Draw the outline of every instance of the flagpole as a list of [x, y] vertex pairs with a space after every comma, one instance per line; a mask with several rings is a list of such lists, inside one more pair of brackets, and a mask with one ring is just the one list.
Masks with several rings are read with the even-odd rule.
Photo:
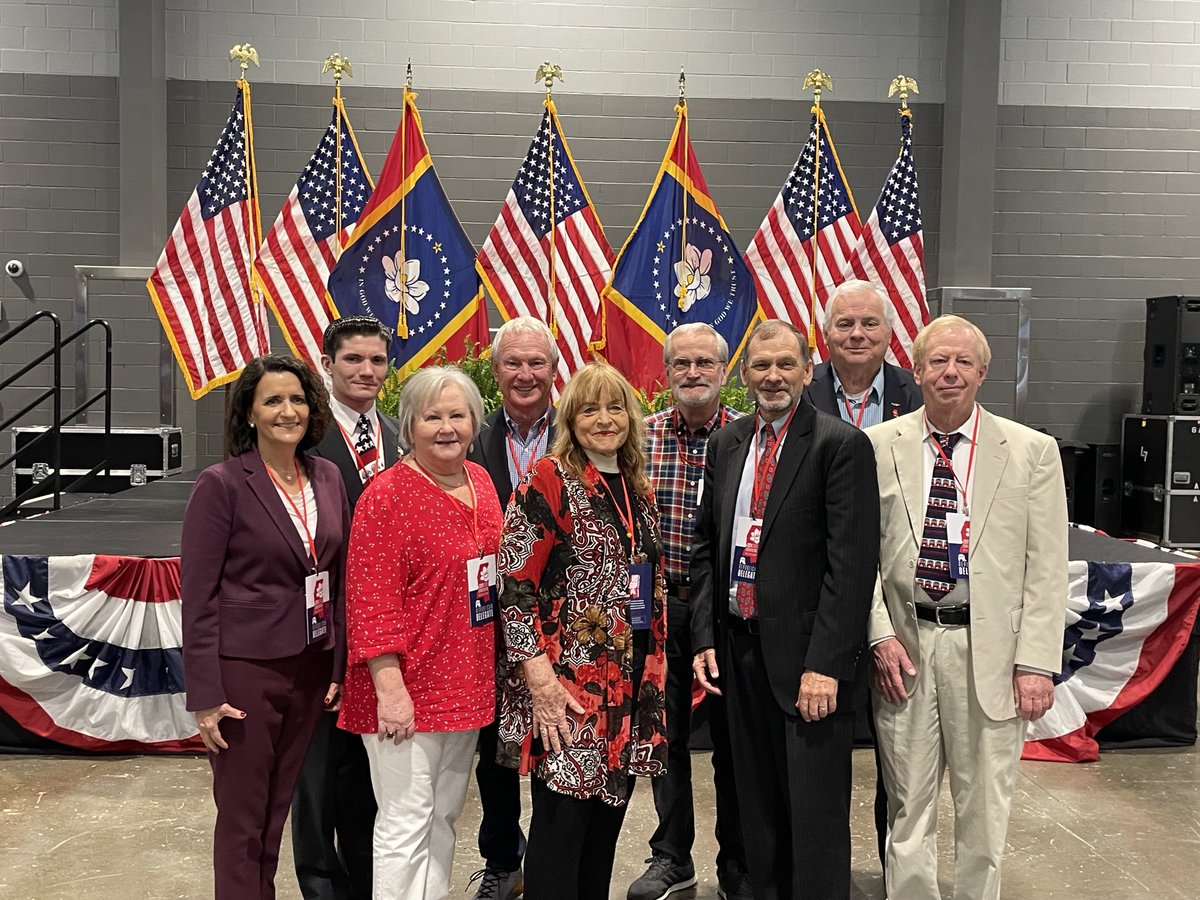
[[535, 74], [535, 81], [542, 80], [546, 90], [544, 105], [547, 110], [548, 122], [547, 140], [548, 154], [550, 220], [549, 234], [550, 240], [547, 309], [547, 323], [553, 338], [557, 341], [558, 335], [556, 285], [556, 225], [554, 179], [554, 128], [556, 113], [552, 97], [553, 78], [563, 79], [561, 66], [551, 64], [548, 60], [543, 62]]
[[[248, 42], [232, 46], [229, 58], [239, 62], [239, 76], [236, 83], [242, 96], [245, 131], [244, 163], [247, 181], [246, 187], [249, 213], [251, 221], [247, 236], [250, 265], [254, 262], [261, 244], [261, 226], [253, 148], [253, 134], [250, 84], [246, 76], [250, 62], [260, 66], [259, 56], [255, 48]], [[252, 304], [261, 304], [261, 292], [255, 279], [250, 278], [248, 288]], [[253, 317], [260, 341], [265, 338], [265, 327], [260, 314]]]
[[405, 184], [407, 177], [406, 167], [407, 133], [406, 122], [407, 108], [411, 97], [416, 97], [412, 90], [412, 67], [410, 58], [407, 65], [400, 124], [400, 243], [397, 262], [397, 275], [400, 280], [400, 294], [396, 335], [402, 339], [408, 339], [410, 335], [406, 313], [407, 280], [405, 248], [406, 236], [406, 195]]
[[337, 113], [335, 141], [335, 232], [337, 236], [335, 258], [339, 258], [344, 247], [342, 229], [342, 124], [345, 114], [341, 91], [343, 74], [353, 77], [350, 60], [339, 53], [334, 53], [325, 60], [322, 69], [322, 74], [332, 70], [335, 84], [335, 94], [333, 102]]
[[816, 295], [819, 216], [819, 207], [821, 144], [823, 117], [820, 106], [822, 89], [832, 90], [832, 79], [821, 70], [814, 69], [806, 77], [802, 89], [814, 88], [814, 104], [811, 111], [815, 118], [813, 185], [813, 203], [811, 229], [812, 233], [810, 253], [810, 293], [808, 335], [808, 342], [810, 350], [816, 349]]
[[[687, 201], [690, 177], [688, 170], [690, 144], [688, 134], [688, 122], [687, 118], [684, 69], [681, 67], [679, 78], [679, 101], [676, 109], [678, 113], [682, 114], [682, 124], [683, 170], [684, 180], [682, 191], [681, 252], [682, 272], [687, 272]], [[688, 289], [691, 281], [690, 276], [688, 282], [680, 281], [679, 294], [677, 303], [680, 310], [684, 309]]]

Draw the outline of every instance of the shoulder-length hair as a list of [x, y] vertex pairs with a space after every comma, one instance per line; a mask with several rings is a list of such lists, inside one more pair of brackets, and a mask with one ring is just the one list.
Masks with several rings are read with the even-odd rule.
[[561, 395], [557, 406], [555, 438], [550, 453], [559, 458], [566, 472], [581, 478], [589, 460], [574, 433], [574, 421], [582, 409], [589, 405], [603, 405], [615, 402], [622, 404], [627, 412], [629, 428], [625, 443], [617, 450], [618, 464], [622, 472], [630, 481], [638, 494], [647, 495], [653, 490], [646, 474], [645, 439], [645, 427], [638, 398], [633, 388], [617, 369], [605, 363], [595, 362], [586, 365], [569, 379]]
[[332, 419], [327, 391], [322, 380], [303, 362], [295, 357], [281, 354], [270, 354], [253, 359], [245, 367], [231, 390], [226, 412], [225, 437], [229, 455], [236, 456], [257, 448], [256, 431], [250, 427], [249, 417], [257, 387], [263, 376], [269, 373], [289, 373], [296, 376], [304, 393], [309, 410], [307, 428], [297, 447], [297, 452], [302, 453], [320, 442], [327, 430]]
[[483, 402], [477, 385], [462, 369], [454, 365], [425, 367], [412, 374], [404, 381], [397, 412], [399, 439], [402, 449], [411, 450], [414, 424], [422, 412], [435, 403], [444, 389], [452, 385], [458, 387], [463, 395], [471, 415], [473, 426], [473, 439], [477, 438], [482, 426], [483, 413]]

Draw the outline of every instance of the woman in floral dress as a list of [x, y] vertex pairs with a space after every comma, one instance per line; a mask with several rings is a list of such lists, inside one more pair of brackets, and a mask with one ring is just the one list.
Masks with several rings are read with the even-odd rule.
[[666, 738], [663, 687], [665, 672], [665, 605], [657, 511], [645, 469], [644, 428], [633, 389], [613, 367], [598, 362], [585, 367], [568, 382], [558, 405], [559, 430], [549, 456], [539, 461], [516, 491], [508, 509], [499, 555], [502, 583], [500, 604], [509, 670], [501, 699], [500, 760], [532, 775], [532, 815], [525, 861], [525, 900], [607, 900], [615, 850], [635, 776], [654, 776], [666, 771]]

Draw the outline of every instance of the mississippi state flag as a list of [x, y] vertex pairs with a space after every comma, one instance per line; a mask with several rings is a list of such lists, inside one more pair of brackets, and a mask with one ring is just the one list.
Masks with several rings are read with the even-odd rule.
[[85, 750], [138, 751], [203, 750], [192, 713], [186, 711], [182, 665], [179, 560], [86, 555], [57, 557], [9, 556], [0, 557], [0, 591], [3, 597], [3, 613], [0, 617], [0, 706], [27, 731], [69, 746]]
[[1099, 749], [1094, 736], [1101, 728], [1140, 702], [1160, 684], [1186, 648], [1200, 604], [1200, 564], [1071, 562], [1062, 674], [1056, 677], [1053, 709], [1029, 728], [1022, 758], [1047, 761], [1081, 762], [1097, 760]]

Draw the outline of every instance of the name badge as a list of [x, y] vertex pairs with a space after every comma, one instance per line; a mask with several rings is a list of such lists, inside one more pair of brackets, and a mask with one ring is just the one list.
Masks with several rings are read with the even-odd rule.
[[653, 572], [650, 563], [639, 563], [628, 566], [629, 585], [628, 592], [628, 608], [631, 627], [635, 630], [648, 630], [650, 626], [654, 589]]
[[495, 553], [466, 561], [470, 621], [473, 628], [491, 623], [495, 619], [496, 598], [498, 579], [497, 566]]
[[756, 571], [763, 520], [759, 518], [740, 516], [735, 521], [733, 565], [731, 575], [732, 581], [753, 584], [756, 579]]
[[307, 576], [305, 580], [305, 592], [307, 616], [307, 642], [311, 644], [323, 641], [329, 633], [331, 614], [330, 593], [330, 579], [328, 571], [321, 571]]
[[970, 518], [962, 513], [954, 512], [948, 512], [946, 517], [948, 552], [951, 577], [957, 579], [969, 579], [969, 566]]

